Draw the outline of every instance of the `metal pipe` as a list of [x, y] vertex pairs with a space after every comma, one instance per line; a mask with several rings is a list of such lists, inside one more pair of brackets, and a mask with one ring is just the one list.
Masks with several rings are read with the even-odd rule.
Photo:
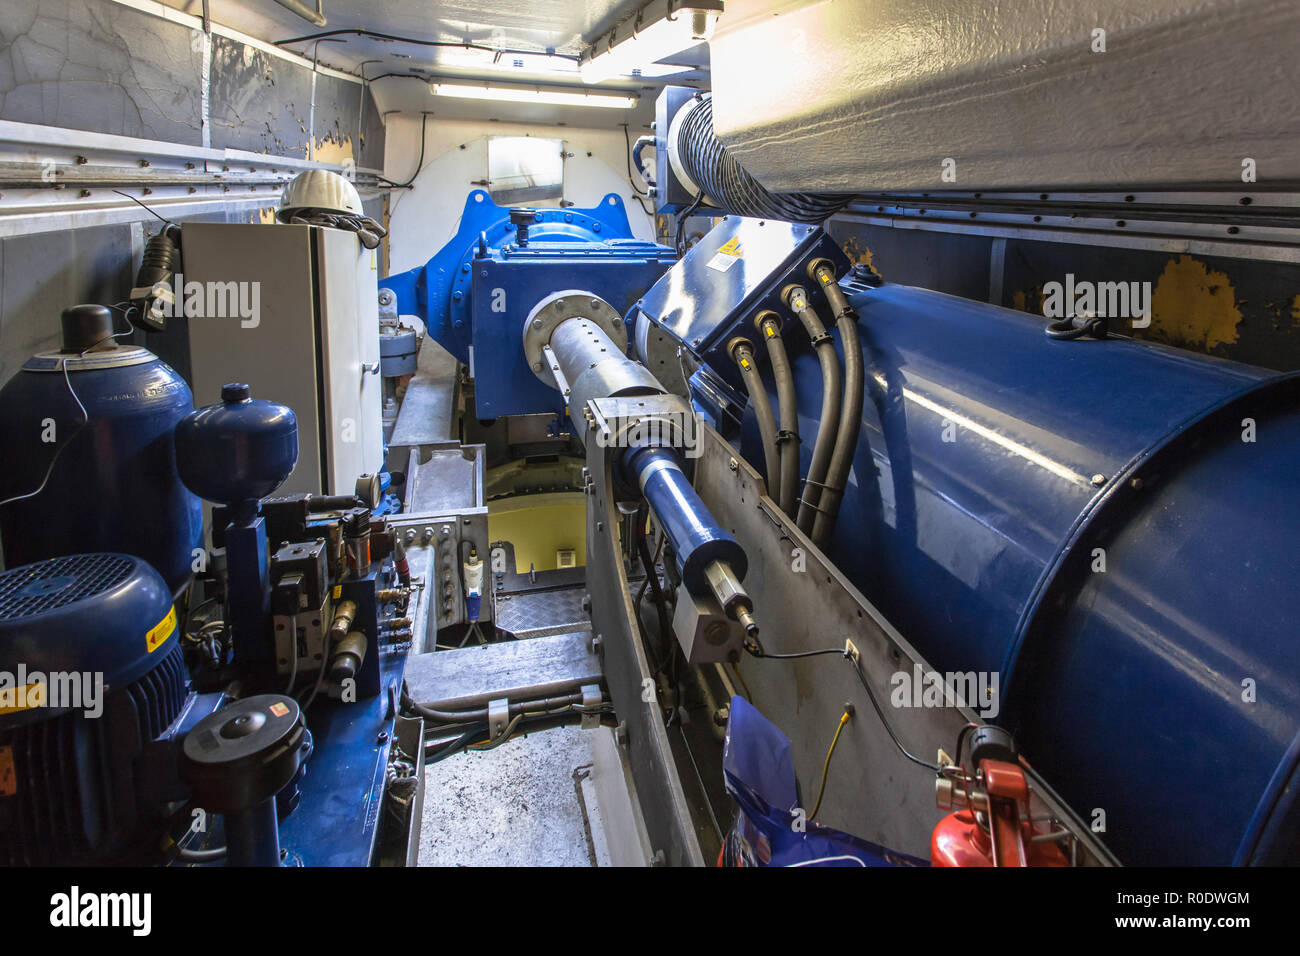
[[769, 310], [760, 313], [754, 320], [766, 344], [776, 389], [779, 415], [779, 428], [777, 436], [781, 468], [779, 506], [787, 515], [794, 516], [798, 490], [799, 468], [799, 444], [797, 399], [793, 375], [781, 333], [781, 322], [778, 314]]
[[570, 417], [578, 434], [585, 442], [586, 428], [583, 416], [589, 400], [614, 396], [660, 394], [666, 391], [648, 370], [626, 356], [622, 350], [596, 322], [575, 316], [559, 324], [550, 335], [549, 345], [559, 366], [557, 384], [562, 380], [568, 387], [567, 401]]
[[811, 535], [815, 517], [820, 507], [822, 490], [837, 436], [841, 406], [841, 374], [839, 362], [835, 354], [833, 340], [809, 301], [805, 290], [798, 285], [786, 287], [782, 296], [785, 303], [800, 320], [809, 336], [818, 358], [821, 369], [823, 395], [818, 429], [796, 520], [799, 529]]
[[865, 384], [864, 366], [857, 328], [857, 313], [848, 302], [837, 282], [833, 266], [828, 260], [822, 259], [812, 263], [810, 270], [823, 290], [834, 313], [844, 355], [844, 396], [834, 448], [827, 471], [826, 486], [822, 493], [811, 536], [818, 548], [825, 548], [832, 534], [860, 436]]
[[[679, 575], [689, 592], [699, 597], [712, 592], [731, 618], [742, 624], [752, 639], [759, 631], [752, 614], [752, 604], [740, 583], [748, 567], [745, 552], [730, 533], [719, 526], [690, 483], [683, 470], [681, 454], [676, 448], [654, 444], [624, 449], [619, 462], [625, 476], [636, 482], [672, 545]], [[557, 388], [566, 394], [570, 416], [585, 442], [586, 429], [582, 416], [590, 400], [613, 396], [663, 394], [667, 391], [647, 369], [626, 356], [595, 320], [575, 315], [558, 323], [540, 345], [544, 355], [555, 356], [552, 371]], [[753, 385], [754, 394], [762, 395], [771, 415], [761, 380]], [[525, 342], [529, 328], [537, 329], [532, 319], [525, 328]], [[751, 345], [748, 362], [753, 365]], [[592, 308], [599, 303], [592, 297]]]
[[286, 9], [318, 27], [327, 25], [327, 20], [323, 13], [322, 0], [317, 0], [315, 11], [300, 0], [276, 0], [277, 3]]
[[[441, 724], [462, 724], [488, 719], [490, 710], [486, 707], [463, 710], [443, 710], [409, 699], [404, 702], [408, 708], [423, 717]], [[584, 696], [580, 693], [569, 694], [540, 699], [510, 702], [507, 707], [510, 716], [518, 716], [550, 711], [582, 704]]]
[[224, 824], [226, 843], [226, 865], [233, 867], [278, 867], [280, 863], [280, 850], [278, 840], [278, 826], [276, 806], [274, 796], [241, 810], [224, 814]]
[[781, 473], [777, 423], [766, 391], [754, 361], [753, 345], [749, 340], [739, 337], [729, 343], [728, 352], [739, 368], [749, 394], [749, 400], [754, 408], [763, 445], [767, 485], [769, 497], [779, 500], [781, 493]]
[[623, 458], [623, 468], [628, 477], [636, 481], [675, 551], [677, 569], [684, 584], [694, 595], [708, 594], [712, 589], [705, 569], [714, 561], [723, 561], [742, 578], [747, 568], [747, 558], [742, 548], [729, 533], [719, 526], [699, 497], [684, 473], [680, 454], [676, 449], [664, 447], [641, 447], [627, 450]]

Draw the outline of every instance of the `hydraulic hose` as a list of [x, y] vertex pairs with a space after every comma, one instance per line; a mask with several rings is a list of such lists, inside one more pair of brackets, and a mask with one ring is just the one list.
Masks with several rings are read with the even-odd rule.
[[[402, 702], [406, 708], [429, 720], [442, 724], [466, 724], [489, 719], [489, 712], [487, 707], [464, 710], [452, 711], [438, 710], [405, 696]], [[510, 702], [507, 710], [511, 716], [548, 711], [583, 703], [583, 696], [579, 693], [534, 700]]]
[[784, 513], [794, 518], [798, 489], [799, 467], [799, 443], [797, 405], [795, 384], [781, 332], [781, 319], [775, 312], [765, 311], [756, 316], [755, 321], [766, 344], [778, 399], [779, 422], [777, 441], [780, 458], [780, 478], [778, 503]]
[[770, 193], [735, 160], [714, 133], [710, 95], [705, 93], [682, 120], [677, 137], [677, 156], [687, 174], [709, 200], [721, 208], [741, 216], [805, 223], [820, 223], [847, 205], [853, 197], [848, 195], [816, 193]]
[[826, 487], [821, 496], [811, 536], [814, 543], [823, 549], [829, 542], [854, 458], [861, 428], [865, 381], [864, 368], [857, 327], [857, 315], [839, 287], [832, 264], [825, 259], [813, 262], [810, 271], [821, 287], [834, 313], [844, 355], [844, 397], [834, 447], [826, 477]]
[[779, 501], [782, 489], [781, 482], [782, 477], [776, 420], [765, 388], [754, 361], [753, 346], [749, 339], [735, 338], [729, 345], [729, 353], [739, 368], [749, 394], [749, 401], [754, 407], [764, 451], [765, 466], [769, 497]]
[[810, 535], [820, 504], [824, 485], [838, 430], [841, 407], [841, 371], [832, 338], [809, 301], [805, 290], [798, 286], [789, 286], [783, 293], [784, 301], [800, 320], [808, 334], [817, 354], [821, 369], [823, 390], [820, 419], [810, 463], [798, 509], [796, 522], [801, 531]]

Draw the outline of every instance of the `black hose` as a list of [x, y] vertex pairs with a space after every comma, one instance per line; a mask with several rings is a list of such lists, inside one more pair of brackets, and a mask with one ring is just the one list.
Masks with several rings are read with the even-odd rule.
[[794, 286], [787, 289], [784, 297], [787, 305], [798, 317], [805, 328], [816, 351], [821, 368], [823, 392], [820, 418], [812, 455], [797, 513], [797, 526], [806, 534], [810, 534], [820, 505], [824, 485], [838, 430], [841, 407], [841, 370], [832, 339], [801, 287]]
[[764, 312], [758, 318], [759, 328], [766, 344], [777, 394], [779, 417], [777, 441], [780, 458], [779, 506], [784, 513], [794, 518], [798, 491], [799, 459], [798, 417], [795, 384], [781, 332], [781, 322], [774, 312]]
[[[464, 724], [487, 720], [489, 715], [487, 707], [461, 711], [448, 711], [438, 710], [412, 699], [404, 692], [402, 701], [404, 708], [430, 720], [443, 724]], [[580, 692], [558, 697], [516, 702], [511, 702], [508, 706], [509, 715], [514, 715], [554, 709], [583, 703], [583, 696]]]
[[824, 548], [830, 540], [860, 437], [865, 382], [864, 367], [857, 327], [857, 315], [837, 283], [833, 267], [827, 260], [813, 263], [813, 273], [822, 288], [835, 315], [844, 354], [844, 396], [835, 443], [811, 536], [818, 548]]
[[662, 639], [665, 645], [662, 656], [655, 669], [655, 677], [667, 666], [670, 675], [675, 675], [675, 649], [673, 645], [674, 635], [665, 597], [662, 591], [655, 567], [655, 562], [643, 532], [646, 517], [644, 505], [637, 516], [636, 545], [639, 557], [646, 574], [646, 581], [650, 588], [659, 624]]
[[710, 200], [721, 208], [741, 216], [806, 223], [820, 223], [847, 205], [853, 197], [849, 195], [792, 192], [775, 194], [769, 192], [736, 161], [714, 133], [710, 95], [705, 94], [682, 120], [677, 139], [678, 157], [690, 178]]
[[732, 341], [729, 351], [739, 368], [749, 394], [749, 401], [754, 407], [763, 446], [768, 493], [769, 497], [779, 500], [781, 492], [781, 472], [776, 420], [764, 385], [755, 364], [752, 345], [746, 338]]

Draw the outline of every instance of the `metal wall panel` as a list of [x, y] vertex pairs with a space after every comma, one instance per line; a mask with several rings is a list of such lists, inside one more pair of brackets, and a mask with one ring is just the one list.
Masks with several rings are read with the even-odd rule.
[[118, 4], [92, 0], [5, 0], [0, 6], [0, 119], [201, 146], [201, 92], [202, 42], [194, 30]]

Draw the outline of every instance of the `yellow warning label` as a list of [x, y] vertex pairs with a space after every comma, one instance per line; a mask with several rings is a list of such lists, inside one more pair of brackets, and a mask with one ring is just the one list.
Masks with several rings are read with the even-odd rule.
[[289, 708], [283, 702], [275, 702], [268, 709], [273, 716], [282, 717], [289, 713]]
[[741, 359], [740, 363], [742, 368], [749, 369], [750, 365], [747, 359]]
[[733, 237], [716, 251], [729, 255], [739, 257], [742, 255], [741, 245], [738, 237]]
[[0, 688], [0, 715], [20, 712], [30, 709], [45, 706], [45, 685], [39, 681], [20, 686], [12, 686]]
[[0, 746], [0, 796], [14, 796], [17, 791], [17, 783], [12, 748], [8, 746]]
[[341, 598], [342, 590], [341, 585], [335, 585], [332, 592], [333, 599], [337, 600]]
[[146, 644], [147, 650], [150, 654], [163, 645], [176, 629], [177, 621], [174, 605], [165, 617], [155, 626], [146, 633]]

